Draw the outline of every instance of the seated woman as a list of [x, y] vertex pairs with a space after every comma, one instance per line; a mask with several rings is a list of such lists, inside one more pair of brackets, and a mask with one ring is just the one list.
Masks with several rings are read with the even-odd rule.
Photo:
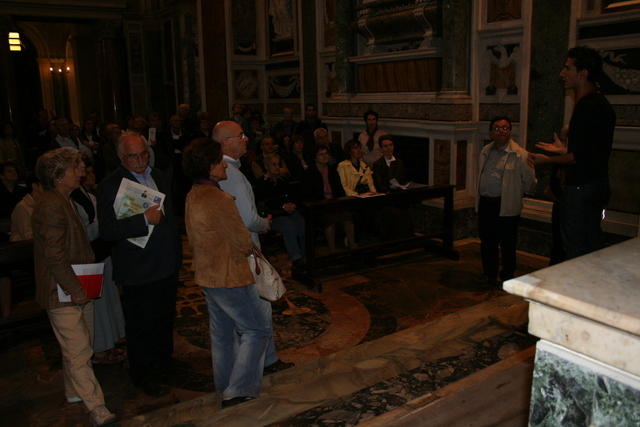
[[306, 153], [305, 152], [305, 145], [303, 137], [300, 135], [294, 135], [292, 138], [291, 151], [285, 159], [285, 162], [290, 173], [291, 177], [294, 181], [302, 181], [305, 171], [308, 169], [310, 162]]
[[[70, 194], [79, 187], [82, 173], [80, 156], [76, 149], [65, 147], [44, 153], [37, 161], [36, 173], [44, 190], [35, 207], [32, 218], [37, 301], [46, 311], [62, 352], [66, 400], [70, 403], [83, 402], [89, 411], [93, 425], [102, 425], [113, 421], [116, 416], [105, 407], [104, 396], [91, 365], [94, 306], [72, 269], [72, 264], [94, 263], [94, 254], [77, 212], [70, 200]], [[60, 302], [58, 287], [70, 298], [70, 302]]]
[[266, 171], [265, 161], [273, 154], [278, 154], [278, 145], [276, 145], [274, 139], [268, 136], [261, 139], [260, 144], [260, 151], [252, 162], [251, 165], [251, 169], [253, 177], [252, 181], [255, 182], [264, 178]]
[[[344, 196], [345, 194], [335, 165], [330, 165], [331, 156], [328, 147], [322, 145], [315, 148], [315, 160], [306, 171], [303, 188], [305, 196], [307, 200], [320, 200], [331, 199]], [[350, 212], [338, 212], [327, 214], [320, 219], [323, 226], [325, 236], [330, 252], [335, 252], [335, 224], [340, 222], [346, 235], [349, 248], [353, 248], [356, 246], [354, 234], [354, 226], [352, 216]]]
[[38, 199], [42, 193], [42, 188], [36, 176], [34, 175], [27, 180], [27, 187], [31, 188], [30, 193], [26, 194], [20, 202], [15, 207], [11, 215], [11, 228], [10, 241], [14, 242], [19, 241], [28, 240], [33, 238], [33, 234], [31, 221], [33, 212]]
[[208, 139], [198, 138], [188, 146], [183, 155], [183, 171], [195, 181], [186, 199], [185, 224], [188, 238], [193, 250], [193, 267], [195, 271], [195, 283], [200, 286], [208, 305], [211, 346], [215, 387], [222, 396], [222, 408], [256, 398], [260, 392], [266, 351], [272, 336], [271, 304], [259, 297], [247, 257], [253, 249], [253, 243], [235, 205], [234, 198], [220, 189], [218, 181], [226, 179], [226, 164], [222, 159], [221, 144]]
[[22, 200], [24, 196], [28, 194], [26, 186], [19, 182], [18, 170], [16, 164], [11, 162], [0, 164], [0, 218], [8, 219], [16, 205]]
[[364, 195], [373, 194], [377, 192], [374, 184], [371, 168], [363, 161], [363, 151], [360, 142], [353, 140], [349, 140], [344, 147], [345, 154], [348, 159], [339, 163], [337, 169], [344, 191], [347, 196]]
[[260, 209], [273, 216], [272, 223], [272, 229], [283, 233], [286, 251], [293, 264], [292, 273], [299, 278], [303, 271], [304, 267], [305, 233], [305, 222], [302, 216], [298, 211], [297, 200], [298, 202], [299, 187], [287, 176], [282, 174], [280, 155], [274, 154], [265, 160], [267, 171], [263, 179], [257, 182], [256, 189], [256, 198]]

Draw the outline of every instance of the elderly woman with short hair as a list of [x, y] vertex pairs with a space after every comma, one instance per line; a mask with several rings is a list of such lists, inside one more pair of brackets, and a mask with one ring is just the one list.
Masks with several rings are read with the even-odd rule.
[[[36, 288], [36, 300], [46, 310], [62, 352], [66, 400], [70, 403], [83, 402], [90, 412], [91, 420], [94, 425], [102, 425], [113, 421], [116, 416], [105, 407], [104, 396], [91, 366], [94, 306], [72, 269], [72, 264], [85, 264], [94, 262], [94, 255], [79, 216], [69, 195], [79, 187], [83, 171], [80, 155], [77, 150], [67, 147], [45, 152], [36, 162], [36, 173], [44, 190], [35, 207], [32, 218]], [[71, 298], [71, 302], [61, 302], [57, 290], [58, 285]]]
[[228, 407], [254, 398], [259, 395], [266, 351], [272, 335], [271, 312], [268, 302], [260, 299], [247, 258], [253, 248], [251, 237], [240, 216], [233, 197], [220, 189], [218, 181], [226, 179], [226, 164], [222, 159], [221, 144], [205, 138], [198, 138], [191, 142], [183, 154], [183, 171], [194, 180], [194, 184], [186, 199], [185, 220], [187, 234], [193, 249], [193, 264], [195, 272], [195, 283], [200, 286], [208, 305], [215, 389], [222, 394], [222, 408]]

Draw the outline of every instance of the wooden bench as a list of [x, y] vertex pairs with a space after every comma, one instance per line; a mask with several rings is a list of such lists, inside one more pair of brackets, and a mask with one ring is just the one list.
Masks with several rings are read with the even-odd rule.
[[[454, 185], [434, 185], [414, 188], [372, 197], [345, 197], [302, 203], [302, 210], [306, 223], [306, 257], [307, 269], [311, 275], [322, 265], [333, 265], [337, 262], [365, 257], [369, 255], [381, 255], [391, 253], [410, 248], [423, 247], [428, 250], [434, 250], [452, 259], [459, 259], [459, 255], [453, 248], [453, 207]], [[346, 252], [336, 253], [321, 256], [316, 253], [314, 236], [316, 226], [322, 216], [334, 212], [352, 212], [360, 210], [365, 210], [373, 212], [384, 206], [394, 206], [412, 203], [420, 203], [425, 200], [444, 197], [442, 230], [431, 235], [424, 234], [415, 234], [405, 238], [388, 241], [382, 241], [359, 246]]]

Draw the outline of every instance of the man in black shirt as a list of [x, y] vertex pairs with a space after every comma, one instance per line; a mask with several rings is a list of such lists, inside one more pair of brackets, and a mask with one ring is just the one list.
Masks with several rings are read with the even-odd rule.
[[574, 110], [569, 124], [568, 143], [566, 147], [558, 140], [553, 143], [537, 142], [536, 147], [556, 155], [531, 154], [535, 165], [549, 163], [565, 165], [565, 184], [559, 199], [560, 228], [567, 260], [601, 248], [601, 233], [600, 224], [604, 208], [609, 198], [608, 163], [612, 145], [616, 119], [614, 111], [608, 101], [599, 91], [599, 82], [603, 74], [601, 57], [595, 50], [585, 47], [575, 47], [569, 50], [565, 64], [560, 74], [566, 89], [573, 91], [575, 102]]

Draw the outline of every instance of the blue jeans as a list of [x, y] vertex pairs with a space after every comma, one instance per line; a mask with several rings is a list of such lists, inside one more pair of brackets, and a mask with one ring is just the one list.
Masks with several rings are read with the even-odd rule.
[[305, 247], [305, 223], [304, 219], [300, 213], [294, 212], [293, 214], [277, 216], [272, 218], [272, 229], [283, 233], [285, 248], [290, 259], [293, 261], [303, 258]]
[[270, 303], [259, 298], [255, 285], [234, 288], [201, 288], [208, 304], [210, 336], [215, 389], [221, 393], [224, 399], [242, 396], [251, 396], [256, 398], [259, 394], [265, 360], [265, 354], [272, 339], [272, 324]]

